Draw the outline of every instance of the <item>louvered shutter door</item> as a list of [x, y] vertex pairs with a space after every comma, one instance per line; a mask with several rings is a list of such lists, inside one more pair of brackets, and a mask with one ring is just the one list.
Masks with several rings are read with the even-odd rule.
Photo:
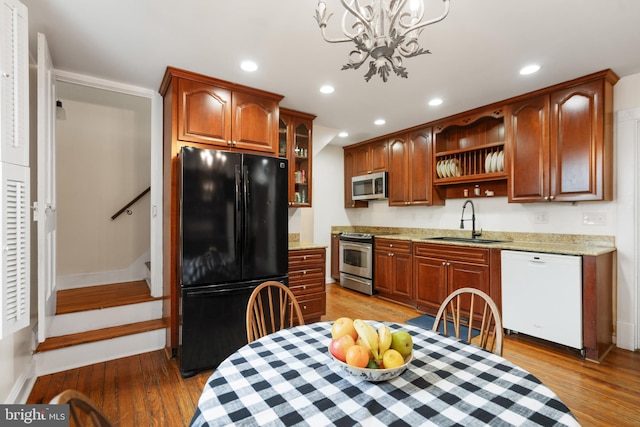
[[29, 186], [29, 168], [0, 162], [0, 172], [2, 176], [2, 198], [1, 202], [2, 220], [2, 298], [0, 309], [2, 320], [0, 327], [0, 339], [16, 331], [29, 325], [30, 291], [30, 277], [29, 254], [30, 249]]
[[0, 161], [12, 163], [18, 165], [28, 166], [29, 159], [28, 122], [28, 38], [27, 11], [26, 7], [16, 0], [1, 0], [0, 19], [0, 118], [1, 122], [0, 129], [1, 134], [0, 143]]

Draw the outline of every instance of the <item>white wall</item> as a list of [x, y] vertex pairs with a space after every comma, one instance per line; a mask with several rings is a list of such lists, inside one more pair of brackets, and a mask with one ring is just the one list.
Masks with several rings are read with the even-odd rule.
[[56, 132], [57, 149], [58, 247], [57, 265], [60, 286], [65, 288], [65, 279], [79, 275], [126, 270], [140, 258], [148, 255], [150, 240], [150, 198], [148, 194], [131, 207], [132, 215], [123, 214], [112, 222], [110, 217], [150, 185], [150, 135], [151, 107], [149, 99], [63, 82], [57, 84], [58, 94], [66, 111], [66, 120], [58, 120]]

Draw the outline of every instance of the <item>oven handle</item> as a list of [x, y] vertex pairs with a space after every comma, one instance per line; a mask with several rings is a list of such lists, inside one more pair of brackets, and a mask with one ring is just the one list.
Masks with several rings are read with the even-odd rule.
[[367, 279], [361, 278], [357, 276], [352, 275], [343, 273], [340, 275], [345, 277], [344, 278], [369, 286], [371, 286], [372, 283], [370, 279]]
[[340, 241], [340, 244], [344, 247], [351, 246], [359, 249], [372, 250], [372, 244], [368, 244], [358, 243], [347, 241]]

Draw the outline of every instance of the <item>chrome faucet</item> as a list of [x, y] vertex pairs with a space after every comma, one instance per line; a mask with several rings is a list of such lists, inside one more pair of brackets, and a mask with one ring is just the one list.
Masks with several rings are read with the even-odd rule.
[[471, 220], [472, 222], [472, 234], [471, 238], [474, 239], [482, 235], [482, 229], [478, 232], [476, 232], [475, 225], [475, 210], [474, 205], [471, 199], [467, 199], [464, 203], [462, 209], [462, 214], [460, 222], [460, 229], [464, 229], [464, 221], [469, 220], [470, 219], [464, 219], [464, 211], [467, 205], [467, 204], [471, 204], [472, 212]]

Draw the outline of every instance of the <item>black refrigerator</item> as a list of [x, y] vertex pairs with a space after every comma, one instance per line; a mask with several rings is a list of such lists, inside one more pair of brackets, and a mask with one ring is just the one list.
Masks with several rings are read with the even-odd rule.
[[214, 368], [234, 351], [246, 344], [246, 308], [251, 291], [264, 281], [271, 280], [287, 283], [288, 257], [288, 172], [286, 159], [225, 151], [182, 147], [179, 158], [180, 170], [180, 244], [181, 328], [179, 358], [180, 369], [184, 378], [202, 370]]

